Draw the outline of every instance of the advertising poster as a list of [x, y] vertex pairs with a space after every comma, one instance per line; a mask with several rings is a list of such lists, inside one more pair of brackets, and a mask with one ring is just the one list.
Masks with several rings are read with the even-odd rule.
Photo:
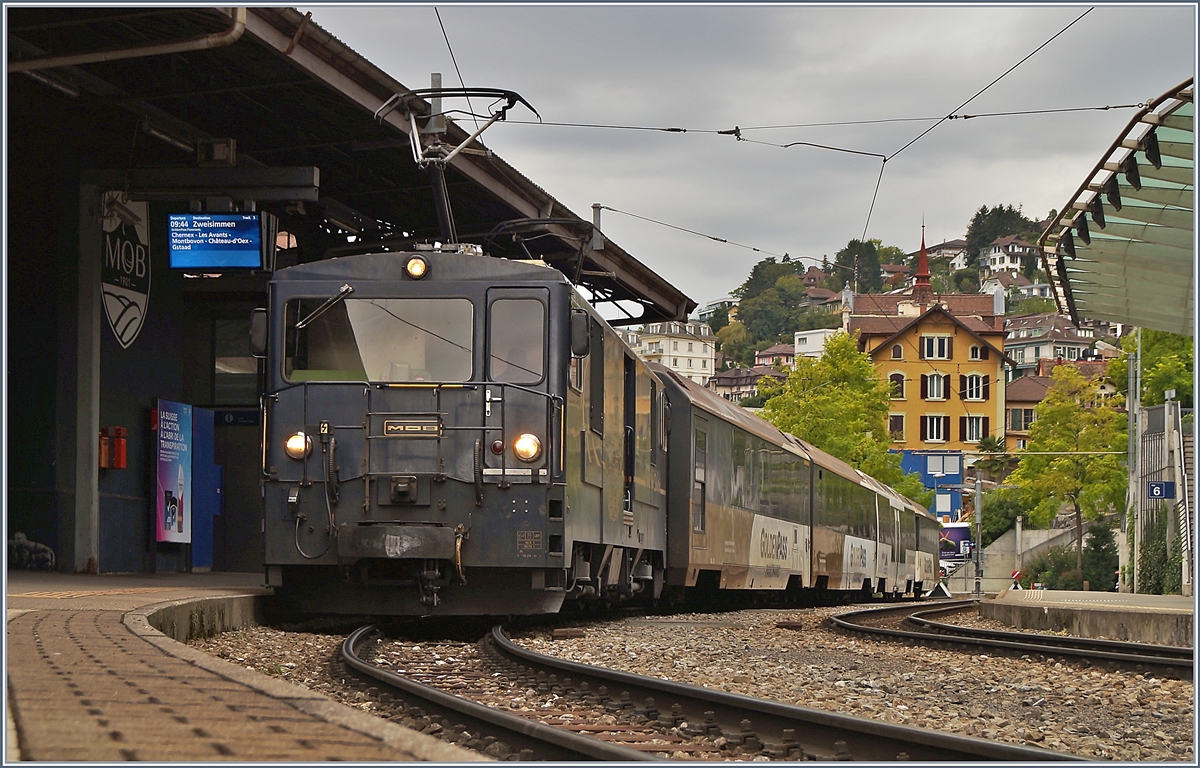
[[939, 534], [939, 557], [942, 562], [963, 562], [968, 558], [972, 536], [971, 523], [951, 523], [943, 524]]
[[191, 543], [192, 460], [192, 406], [159, 399], [157, 403], [157, 448], [156, 541]]

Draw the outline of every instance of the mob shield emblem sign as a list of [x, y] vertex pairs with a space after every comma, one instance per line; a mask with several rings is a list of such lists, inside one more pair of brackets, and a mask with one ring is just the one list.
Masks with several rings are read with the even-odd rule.
[[138, 336], [146, 316], [151, 279], [151, 271], [148, 238], [148, 203], [142, 202], [122, 201], [122, 192], [108, 192], [103, 195], [102, 206], [103, 247], [101, 273], [103, 304], [111, 329], [122, 347], [128, 349]]

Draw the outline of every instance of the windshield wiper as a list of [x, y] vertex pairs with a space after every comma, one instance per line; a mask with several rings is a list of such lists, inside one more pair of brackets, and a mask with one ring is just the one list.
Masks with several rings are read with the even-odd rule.
[[355, 290], [348, 284], [344, 284], [341, 288], [338, 294], [328, 299], [295, 325], [295, 329], [303, 329], [314, 320]]

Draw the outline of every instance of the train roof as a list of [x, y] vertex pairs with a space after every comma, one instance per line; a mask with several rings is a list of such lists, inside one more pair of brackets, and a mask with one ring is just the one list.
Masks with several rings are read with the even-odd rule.
[[740, 428], [774, 443], [790, 447], [797, 453], [804, 454], [804, 450], [793, 437], [781, 431], [773, 425], [737, 405], [733, 404], [704, 387], [658, 363], [648, 362], [648, 367], [662, 378], [668, 379], [683, 389], [690, 399], [694, 406], [724, 420], [737, 424]]
[[567, 282], [562, 273], [543, 263], [437, 250], [404, 250], [352, 255], [321, 260], [284, 268], [274, 272], [273, 281], [312, 280], [351, 280], [396, 281], [403, 279], [405, 263], [414, 255], [422, 256], [431, 263], [426, 281], [437, 282], [445, 274], [453, 279], [470, 281], [505, 280], [548, 282]]

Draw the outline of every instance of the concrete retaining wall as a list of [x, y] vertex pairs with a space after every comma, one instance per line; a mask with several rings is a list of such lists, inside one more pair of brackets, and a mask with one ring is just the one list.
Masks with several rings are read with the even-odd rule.
[[1193, 613], [1185, 611], [1121, 606], [1090, 605], [1086, 607], [1060, 604], [993, 599], [980, 601], [979, 606], [980, 615], [1019, 629], [1066, 631], [1074, 636], [1191, 647], [1193, 643]]
[[183, 601], [158, 608], [146, 616], [149, 624], [168, 637], [182, 643], [215, 635], [223, 632], [266, 623], [265, 618], [270, 595], [239, 595], [214, 597], [197, 600]]

